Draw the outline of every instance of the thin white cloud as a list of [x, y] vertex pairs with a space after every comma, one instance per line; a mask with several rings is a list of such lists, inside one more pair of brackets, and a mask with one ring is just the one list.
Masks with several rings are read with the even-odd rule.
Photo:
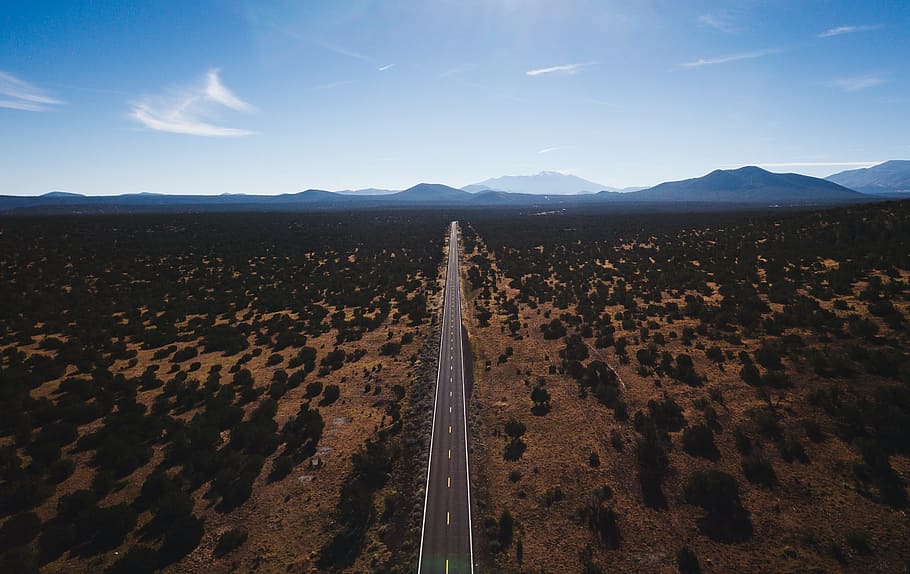
[[239, 99], [227, 88], [221, 83], [218, 70], [212, 70], [207, 73], [205, 95], [211, 101], [217, 103], [234, 110], [246, 112], [251, 112], [255, 110], [251, 105]]
[[777, 49], [767, 49], [713, 58], [704, 58], [679, 64], [679, 68], [692, 69], [707, 66], [723, 64], [746, 60], [755, 59], [759, 58], [779, 52]]
[[386, 71], [394, 67], [395, 67], [396, 64], [392, 63], [393, 64], [389, 64], [379, 67], [377, 70], [381, 72]]
[[549, 147], [542, 149], [537, 152], [539, 154], [546, 154], [561, 149], [561, 147], [556, 146], [554, 147]]
[[[366, 62], [374, 62], [374, 59], [366, 55], [339, 45], [320, 40], [312, 40], [314, 44], [325, 49], [336, 53], [342, 55]], [[294, 34], [294, 36], [299, 38], [298, 34]]]
[[47, 95], [45, 91], [8, 73], [0, 71], [0, 108], [12, 109], [26, 111], [40, 112], [53, 110], [54, 106], [64, 103]]
[[739, 29], [734, 23], [732, 17], [727, 14], [703, 14], [698, 17], [699, 24], [726, 33], [732, 33], [738, 31]]
[[854, 92], [863, 90], [881, 85], [887, 83], [887, 79], [882, 74], [867, 74], [867, 75], [835, 79], [829, 84], [846, 92]]
[[828, 38], [846, 34], [871, 31], [880, 29], [884, 26], [880, 24], [874, 25], [850, 25], [834, 27], [827, 30], [817, 35], [820, 38]]
[[236, 137], [250, 135], [255, 132], [242, 129], [226, 127], [212, 123], [211, 118], [220, 107], [247, 113], [255, 111], [254, 107], [239, 98], [221, 83], [218, 69], [207, 72], [204, 85], [182, 90], [178, 93], [169, 96], [147, 97], [142, 101], [132, 104], [131, 117], [148, 128], [158, 131], [208, 137]]
[[543, 68], [534, 69], [526, 71], [526, 75], [534, 77], [535, 76], [550, 74], [572, 75], [576, 74], [585, 68], [596, 64], [596, 62], [587, 62], [585, 63], [577, 63], [561, 65]]

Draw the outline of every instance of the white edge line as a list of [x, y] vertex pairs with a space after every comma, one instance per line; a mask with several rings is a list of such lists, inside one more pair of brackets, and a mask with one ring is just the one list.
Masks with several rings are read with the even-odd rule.
[[455, 254], [456, 268], [456, 289], [458, 306], [457, 307], [457, 315], [459, 322], [460, 331], [459, 336], [459, 348], [461, 352], [462, 368], [462, 386], [464, 433], [466, 475], [466, 485], [468, 509], [469, 527], [469, 550], [471, 573], [473, 574], [474, 570], [473, 553], [473, 546], [471, 509], [470, 486], [469, 453], [468, 449], [466, 404], [465, 383], [464, 379], [465, 373], [463, 345], [463, 326], [461, 320], [461, 308], [460, 271], [458, 265], [457, 242], [457, 221], [453, 223], [453, 231], [456, 241], [456, 250]]
[[[437, 375], [436, 388], [434, 394], [434, 404], [433, 419], [431, 429], [431, 439], [428, 457], [428, 462], [427, 477], [425, 489], [425, 500], [421, 532], [421, 540], [418, 561], [418, 574], [421, 570], [424, 544], [425, 528], [428, 498], [431, 465], [432, 461], [435, 426], [439, 386], [441, 371], [441, 362], [446, 313], [446, 296], [448, 288], [448, 260], [446, 266], [446, 277], [444, 286], [443, 303], [443, 312], [439, 343], [439, 351], [437, 367]], [[449, 249], [452, 249], [450, 236]]]

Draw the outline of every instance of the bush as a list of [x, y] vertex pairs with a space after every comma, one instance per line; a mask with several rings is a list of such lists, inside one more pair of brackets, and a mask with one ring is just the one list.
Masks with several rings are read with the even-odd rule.
[[322, 400], [319, 404], [323, 406], [329, 405], [335, 402], [339, 398], [340, 394], [340, 390], [338, 386], [334, 384], [330, 384], [325, 387]]
[[860, 555], [868, 555], [872, 553], [872, 549], [869, 543], [868, 535], [864, 531], [855, 529], [848, 532], [846, 538], [847, 545]]
[[50, 468], [48, 470], [48, 478], [52, 483], [57, 484], [61, 483], [72, 475], [75, 469], [75, 462], [70, 459], [60, 459], [51, 464]]
[[734, 477], [722, 471], [711, 470], [694, 472], [689, 478], [684, 490], [686, 502], [703, 508], [707, 513], [698, 523], [702, 532], [713, 539], [724, 542], [733, 542], [744, 541], [752, 536], [752, 526], [748, 511], [741, 504], [738, 485]]
[[0, 550], [5, 550], [11, 547], [24, 545], [29, 543], [38, 535], [41, 530], [41, 521], [34, 512], [24, 512], [10, 517], [0, 528]]
[[526, 431], [526, 425], [514, 418], [510, 418], [504, 425], [504, 431], [513, 440], [521, 437]]
[[588, 510], [588, 525], [592, 532], [596, 534], [599, 541], [603, 547], [614, 550], [619, 548], [621, 539], [618, 523], [618, 518], [616, 513], [613, 508], [607, 507], [602, 502], [596, 501]]
[[682, 436], [682, 442], [684, 451], [693, 456], [700, 457], [715, 461], [720, 458], [720, 454], [715, 444], [712, 430], [704, 424], [699, 424], [684, 430]]
[[171, 360], [173, 364], [174, 363], [181, 363], [198, 356], [198, 350], [194, 347], [186, 347], [177, 351], [176, 351]]
[[318, 396], [322, 393], [323, 389], [323, 383], [320, 381], [313, 381], [315, 382], [308, 383], [306, 387], [306, 397], [312, 398]]
[[269, 481], [277, 481], [282, 479], [288, 475], [294, 469], [294, 462], [290, 455], [282, 454], [275, 459], [272, 466], [272, 469], [269, 475]]
[[505, 549], [509, 547], [512, 543], [514, 535], [514, 519], [508, 510], [503, 510], [500, 516], [498, 523], [499, 524], [497, 539], [500, 544], [501, 548]]
[[158, 554], [154, 549], [143, 545], [137, 545], [131, 547], [122, 557], [105, 570], [105, 574], [152, 574], [157, 570]]
[[219, 537], [218, 542], [213, 552], [214, 557], [220, 557], [225, 555], [244, 544], [248, 537], [247, 531], [242, 529], [237, 528], [225, 532]]
[[676, 558], [680, 574], [701, 574], [701, 568], [697, 557], [693, 551], [687, 547], [682, 547], [677, 553]]
[[777, 483], [777, 479], [776, 474], [770, 462], [765, 459], [759, 454], [755, 453], [744, 457], [742, 461], [742, 468], [747, 480], [751, 483], [769, 487], [774, 487]]
[[380, 347], [379, 354], [385, 356], [397, 356], [400, 352], [402, 347], [401, 343], [396, 342], [392, 341], [388, 341]]
[[75, 541], [76, 535], [74, 526], [59, 519], [47, 522], [38, 541], [39, 556], [43, 562], [48, 562], [57, 558], [72, 547]]
[[167, 530], [159, 552], [159, 565], [163, 566], [177, 561], [188, 554], [197, 547], [204, 533], [203, 521], [194, 515], [189, 515], [178, 520]]

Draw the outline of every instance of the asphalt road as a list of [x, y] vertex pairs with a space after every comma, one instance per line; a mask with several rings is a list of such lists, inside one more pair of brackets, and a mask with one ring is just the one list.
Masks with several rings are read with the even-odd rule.
[[473, 565], [466, 421], [466, 398], [464, 378], [464, 358], [462, 344], [461, 294], [458, 271], [457, 222], [451, 222], [449, 233], [449, 255], [446, 274], [442, 331], [430, 451], [418, 573], [442, 574], [473, 573]]

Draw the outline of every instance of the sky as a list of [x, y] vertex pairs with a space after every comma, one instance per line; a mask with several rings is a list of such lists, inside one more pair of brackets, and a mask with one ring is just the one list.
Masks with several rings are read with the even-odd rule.
[[715, 169], [757, 164], [773, 171], [821, 176], [890, 159], [910, 159], [910, 2], [767, 0], [716, 2], [573, 0], [255, 1], [105, 2], [28, 0], [4, 2], [0, 15], [0, 195], [35, 195], [58, 190], [94, 195], [146, 192], [180, 194], [291, 193], [309, 189], [405, 188], [422, 181], [462, 186], [492, 177], [561, 170], [612, 187], [642, 186], [703, 175]]

